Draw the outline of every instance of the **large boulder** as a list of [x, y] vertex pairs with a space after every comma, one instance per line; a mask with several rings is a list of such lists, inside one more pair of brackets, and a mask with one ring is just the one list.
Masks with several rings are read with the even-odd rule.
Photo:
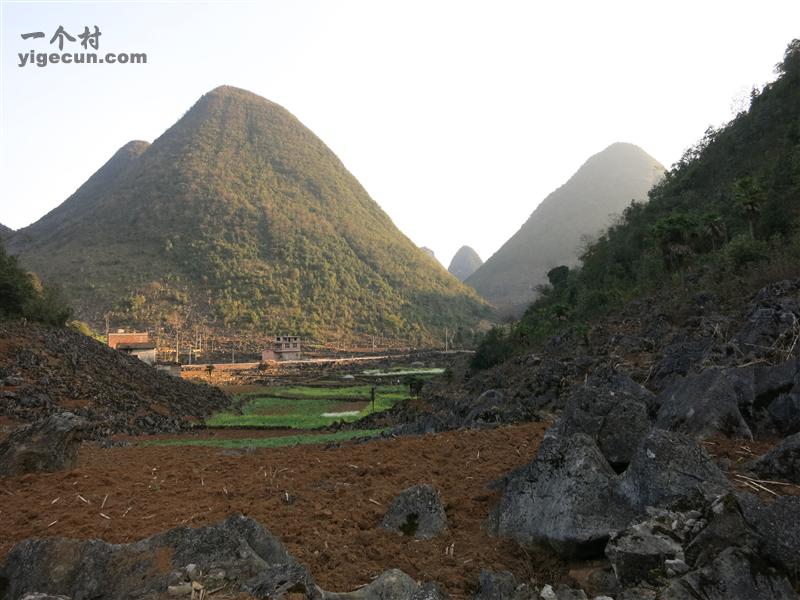
[[800, 497], [790, 496], [783, 496], [770, 502], [765, 502], [750, 494], [740, 492], [737, 496], [742, 517], [749, 527], [758, 535], [760, 540], [759, 553], [774, 564], [783, 567], [788, 573], [800, 573], [800, 513]]
[[800, 432], [784, 439], [781, 443], [766, 454], [751, 463], [749, 467], [762, 478], [773, 478], [800, 484]]
[[752, 369], [723, 369], [709, 368], [698, 374], [692, 374], [675, 382], [660, 395], [658, 401], [660, 408], [656, 417], [656, 426], [665, 430], [675, 431], [702, 438], [722, 433], [727, 436], [752, 439], [753, 434], [740, 409], [740, 405], [752, 404], [753, 392]]
[[711, 336], [704, 336], [699, 339], [694, 339], [688, 336], [682, 336], [665, 347], [661, 352], [662, 356], [653, 366], [650, 382], [657, 390], [663, 390], [680, 377], [688, 375], [695, 366], [701, 363], [712, 348], [713, 340]]
[[702, 530], [685, 548], [686, 560], [697, 567], [707, 565], [727, 547], [737, 547], [749, 553], [758, 555], [764, 560], [788, 573], [800, 573], [800, 497], [785, 496], [766, 502], [747, 492], [728, 493], [715, 500], [706, 512], [708, 523]]
[[757, 556], [737, 548], [728, 548], [721, 553], [707, 566], [687, 574], [680, 579], [673, 582], [660, 595], [661, 600], [696, 600], [700, 598], [704, 600], [797, 600], [798, 597], [786, 576], [776, 571]]
[[395, 498], [381, 523], [381, 527], [419, 539], [425, 539], [434, 537], [447, 528], [447, 516], [438, 491], [430, 485], [424, 484], [412, 486], [404, 490]]
[[779, 395], [767, 405], [766, 410], [768, 417], [768, 422], [772, 429], [779, 433], [786, 435], [792, 434], [800, 432], [800, 392], [783, 393]]
[[0, 476], [8, 476], [36, 472], [51, 472], [75, 468], [77, 464], [79, 447], [88, 423], [83, 419], [69, 412], [63, 412], [46, 417], [12, 432], [0, 445]]
[[315, 585], [307, 571], [290, 556], [281, 542], [256, 522], [240, 515], [234, 515], [219, 524], [197, 528], [179, 527], [137, 542], [126, 544], [111, 544], [98, 540], [79, 540], [55, 537], [27, 539], [13, 546], [0, 569], [0, 588], [5, 590], [4, 599], [17, 600], [30, 592], [67, 595], [75, 599], [120, 600], [140, 598], [149, 594], [164, 593], [181, 570], [203, 573], [215, 573], [215, 582], [222, 578], [231, 588], [258, 594], [259, 598], [278, 598], [289, 592], [302, 592], [309, 598], [321, 598], [322, 593]]
[[554, 430], [555, 434], [565, 436], [581, 433], [588, 435], [595, 441], [608, 462], [617, 472], [621, 472], [628, 464], [634, 451], [652, 426], [648, 413], [648, 404], [654, 399], [652, 394], [627, 376], [617, 372], [613, 371], [599, 375], [594, 375], [585, 385], [570, 396], [561, 415], [557, 421]]
[[638, 447], [629, 467], [622, 476], [620, 487], [621, 492], [634, 508], [643, 511], [646, 507], [679, 508], [689, 509], [706, 505], [709, 500], [730, 490], [730, 483], [711, 458], [695, 441], [687, 436], [654, 428]]
[[512, 538], [525, 546], [549, 546], [560, 555], [567, 557], [596, 556], [601, 554], [611, 532], [621, 528], [629, 521], [632, 515], [627, 502], [617, 494], [617, 476], [591, 438], [583, 434], [568, 436], [547, 435], [534, 461], [508, 479], [499, 503], [490, 519], [490, 526], [497, 534]]
[[748, 319], [733, 339], [736, 344], [749, 354], [757, 356], [777, 354], [777, 349], [790, 347], [794, 336], [797, 320], [800, 316], [800, 302], [797, 298], [800, 287], [800, 280], [784, 280], [767, 285], [754, 295], [748, 310]]

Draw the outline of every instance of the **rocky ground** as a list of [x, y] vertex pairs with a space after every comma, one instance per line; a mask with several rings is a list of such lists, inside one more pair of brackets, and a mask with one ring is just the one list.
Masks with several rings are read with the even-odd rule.
[[[47, 591], [77, 598], [204, 597], [208, 593], [270, 598], [434, 599], [439, 598], [580, 600], [797, 600], [800, 566], [800, 325], [800, 280], [770, 284], [749, 297], [723, 299], [697, 289], [682, 303], [641, 299], [587, 331], [572, 330], [532, 352], [477, 375], [455, 364], [449, 376], [427, 386], [422, 397], [352, 426], [391, 428], [385, 439], [339, 445], [242, 452], [190, 447], [83, 447], [55, 473], [24, 475], [25, 465], [55, 458], [29, 449], [48, 431], [72, 431], [73, 417], [53, 415], [52, 421], [15, 434], [14, 443], [0, 449], [14, 466], [0, 482], [0, 513], [6, 525], [0, 583], [15, 600], [28, 591]], [[121, 576], [98, 580], [97, 569]], [[64, 449], [73, 448], [71, 437], [64, 435]], [[105, 542], [80, 542], [94, 536]]]
[[91, 424], [85, 435], [97, 437], [118, 433], [142, 434], [186, 429], [192, 423], [225, 407], [230, 403], [229, 397], [214, 387], [187, 382], [156, 371], [135, 358], [116, 351], [75, 331], [41, 326], [36, 324], [2, 323], [0, 327], [0, 428], [6, 431], [48, 415], [68, 410]]
[[[103, 448], [91, 443], [82, 445], [77, 466], [72, 470], [34, 475], [18, 475], [0, 479], [0, 557], [7, 556], [14, 545], [29, 537], [98, 538], [110, 543], [130, 543], [180, 526], [195, 527], [220, 523], [234, 513], [242, 513], [267, 528], [310, 573], [321, 588], [341, 592], [355, 590], [390, 568], [399, 568], [417, 581], [435, 581], [455, 598], [469, 598], [477, 587], [480, 569], [509, 570], [526, 579], [532, 577], [553, 583], [568, 580], [569, 564], [545, 553], [534, 562], [513, 542], [490, 535], [483, 526], [499, 496], [487, 485], [532, 459], [548, 425], [543, 422], [479, 431], [456, 431], [434, 436], [412, 436], [365, 443], [243, 451], [195, 447], [129, 447]], [[438, 490], [447, 519], [446, 528], [426, 539], [405, 535], [381, 526], [394, 500], [404, 489], [423, 482]], [[162, 564], [164, 574], [198, 561], [199, 557], [188, 556]], [[78, 588], [52, 585], [48, 590], [73, 595]], [[115, 587], [101, 598], [123, 598]]]

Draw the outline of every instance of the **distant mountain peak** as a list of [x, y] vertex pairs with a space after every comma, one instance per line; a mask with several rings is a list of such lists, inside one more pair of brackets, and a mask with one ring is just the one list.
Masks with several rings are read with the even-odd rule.
[[623, 142], [615, 142], [587, 159], [568, 181], [546, 197], [536, 208], [519, 230], [491, 257], [465, 281], [486, 299], [505, 311], [520, 312], [535, 296], [537, 286], [546, 282], [546, 272], [557, 265], [576, 265], [583, 239], [597, 235], [610, 224], [613, 215], [621, 212], [634, 200], [645, 201], [650, 188], [663, 176], [664, 166], [638, 146]]
[[484, 263], [475, 250], [465, 244], [457, 252], [454, 256], [448, 268], [449, 272], [463, 282]]
[[114, 311], [131, 326], [158, 327], [161, 323], [196, 320], [221, 331], [250, 327], [264, 332], [287, 331], [316, 336], [348, 331], [422, 340], [442, 327], [483, 320], [489, 309], [473, 290], [459, 283], [423, 256], [323, 142], [283, 107], [248, 91], [222, 85], [202, 96], [178, 121], [151, 144], [135, 140], [124, 145], [65, 202], [11, 240], [25, 265], [46, 278], [62, 284], [82, 319], [99, 324], [107, 311]]

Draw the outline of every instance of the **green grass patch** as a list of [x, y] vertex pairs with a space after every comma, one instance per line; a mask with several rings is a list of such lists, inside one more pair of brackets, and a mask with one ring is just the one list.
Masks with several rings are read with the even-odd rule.
[[381, 429], [373, 430], [357, 430], [318, 434], [306, 434], [269, 438], [246, 438], [221, 440], [215, 439], [182, 439], [141, 442], [145, 446], [203, 446], [227, 448], [273, 448], [300, 445], [319, 444], [340, 441], [345, 441], [356, 438], [380, 435], [385, 430]]
[[[278, 397], [329, 399], [358, 399], [369, 400], [372, 386], [368, 385], [358, 385], [354, 386], [330, 387], [296, 386], [281, 386], [265, 388], [259, 395]], [[392, 398], [396, 400], [409, 398], [409, 388], [405, 385], [383, 385], [376, 387], [376, 394], [381, 397]]]
[[[258, 394], [248, 394], [242, 406], [242, 414], [231, 412], [223, 412], [212, 416], [206, 420], [206, 425], [212, 427], [247, 427], [313, 429], [328, 426], [340, 421], [353, 422], [374, 412], [380, 412], [391, 408], [395, 403], [409, 398], [408, 386], [377, 386], [376, 391], [376, 399], [374, 407], [370, 401], [370, 386], [353, 386], [338, 388], [318, 388], [299, 386], [290, 387], [271, 387]], [[367, 403], [355, 414], [328, 416], [322, 416], [326, 413], [342, 412], [348, 409], [341, 407], [342, 402], [352, 402], [354, 398]], [[282, 398], [275, 395], [291, 395], [293, 398]]]
[[409, 376], [431, 376], [443, 374], [445, 370], [444, 368], [409, 368], [400, 367], [386, 370], [376, 369], [371, 369], [363, 371], [363, 375], [371, 377]]

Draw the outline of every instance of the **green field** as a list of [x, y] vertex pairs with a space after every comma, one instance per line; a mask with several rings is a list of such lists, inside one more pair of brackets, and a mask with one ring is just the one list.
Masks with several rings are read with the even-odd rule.
[[206, 446], [238, 449], [239, 448], [273, 448], [299, 445], [329, 443], [329, 442], [344, 441], [361, 437], [376, 436], [382, 433], [382, 428], [372, 430], [357, 430], [318, 434], [305, 434], [266, 438], [213, 439], [195, 439], [191, 438], [170, 440], [161, 440], [149, 442], [143, 442], [142, 445], [149, 446]]
[[441, 368], [416, 368], [398, 367], [384, 370], [378, 369], [370, 369], [363, 371], [363, 375], [370, 377], [399, 377], [416, 376], [425, 379], [444, 373], [445, 369]]
[[[329, 387], [305, 386], [281, 386], [265, 388], [259, 395], [266, 395], [279, 398], [300, 398], [333, 400], [352, 399], [370, 400], [371, 385], [355, 385], [353, 386]], [[391, 398], [395, 400], [408, 399], [408, 386], [402, 385], [383, 385], [376, 387], [376, 394], [384, 398]]]
[[[212, 416], [206, 420], [206, 425], [212, 427], [247, 427], [313, 429], [331, 425], [339, 421], [352, 422], [371, 414], [374, 408], [369, 400], [371, 386], [332, 387], [290, 386], [265, 388], [260, 392], [243, 395], [242, 413], [224, 412]], [[394, 403], [410, 398], [408, 386], [377, 386], [374, 413], [389, 409]]]

